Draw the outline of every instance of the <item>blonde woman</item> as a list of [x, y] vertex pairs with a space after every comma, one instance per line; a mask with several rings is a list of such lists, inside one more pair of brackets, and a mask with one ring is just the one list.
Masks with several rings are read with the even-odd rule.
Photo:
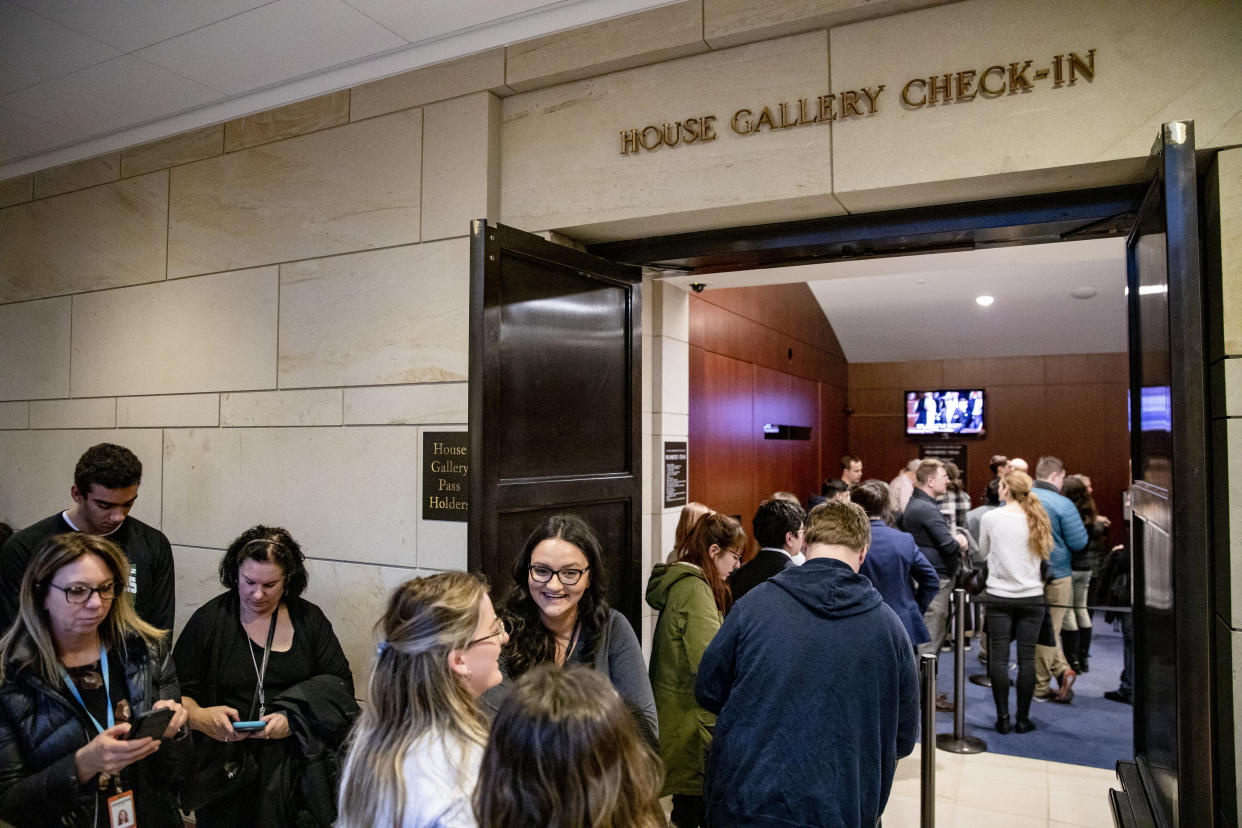
[[1025, 733], [1036, 728], [1029, 715], [1035, 684], [1035, 648], [1045, 609], [1044, 588], [1040, 564], [1047, 561], [1053, 545], [1050, 519], [1039, 499], [1033, 495], [1031, 478], [1022, 471], [1009, 471], [999, 483], [999, 495], [1004, 505], [985, 514], [980, 523], [980, 556], [989, 563], [986, 586], [987, 608], [986, 626], [989, 672], [997, 715], [996, 730], [1002, 734], [1010, 732], [1008, 705], [1009, 678], [1008, 669], [1010, 641], [1016, 639], [1018, 660], [1016, 732]]
[[[131, 569], [119, 546], [99, 536], [70, 532], [48, 538], [31, 559], [20, 586], [20, 611], [0, 645], [0, 819], [15, 825], [106, 826], [110, 796], [131, 790], [130, 811], [140, 825], [179, 828], [181, 823], [172, 787], [188, 770], [191, 744], [184, 726], [187, 720], [165, 633], [138, 618], [125, 587]], [[128, 740], [131, 717], [160, 709], [170, 709], [172, 716], [159, 733]]]
[[483, 578], [462, 572], [448, 572], [408, 581], [394, 592], [378, 625], [381, 637], [369, 685], [370, 701], [352, 734], [342, 777], [337, 826], [416, 828], [423, 826], [454, 828], [476, 825], [471, 802], [487, 737], [487, 722], [477, 698], [502, 680], [497, 661], [508, 635], [502, 621], [496, 616]]

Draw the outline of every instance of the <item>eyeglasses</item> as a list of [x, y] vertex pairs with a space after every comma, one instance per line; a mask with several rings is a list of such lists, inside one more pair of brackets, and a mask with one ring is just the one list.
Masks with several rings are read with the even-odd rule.
[[508, 621], [498, 616], [493, 625], [493, 632], [477, 639], [472, 640], [466, 647], [471, 647], [476, 644], [498, 636], [510, 634], [511, 629]]
[[548, 583], [553, 575], [557, 576], [562, 585], [568, 586], [577, 584], [582, 576], [590, 567], [580, 568], [564, 568], [555, 570], [543, 565], [532, 565], [527, 568], [531, 578], [538, 583]]
[[113, 600], [116, 594], [116, 586], [113, 581], [96, 587], [91, 587], [78, 584], [65, 587], [54, 584], [48, 585], [64, 592], [66, 600], [70, 603], [78, 605], [87, 603], [93, 594], [97, 593], [103, 603]]
[[740, 563], [743, 557], [741, 552], [730, 549], [726, 551], [734, 558], [736, 562]]

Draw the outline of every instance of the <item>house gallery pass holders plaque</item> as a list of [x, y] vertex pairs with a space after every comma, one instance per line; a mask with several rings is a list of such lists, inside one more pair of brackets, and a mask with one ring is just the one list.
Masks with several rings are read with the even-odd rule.
[[424, 520], [433, 520], [466, 522], [468, 518], [468, 507], [469, 435], [468, 432], [423, 432], [423, 469], [422, 516]]

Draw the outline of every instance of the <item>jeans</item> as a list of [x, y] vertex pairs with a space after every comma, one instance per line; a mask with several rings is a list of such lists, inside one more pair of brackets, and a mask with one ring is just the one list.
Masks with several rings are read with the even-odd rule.
[[918, 645], [918, 654], [939, 654], [947, 630], [953, 579], [940, 574], [939, 581], [939, 591], [928, 607], [923, 617], [931, 638], [927, 643]]
[[1092, 625], [1091, 614], [1088, 604], [1088, 592], [1091, 576], [1090, 571], [1073, 571], [1072, 576], [1072, 597], [1071, 602], [1073, 609], [1064, 616], [1063, 630], [1075, 631], [1081, 629], [1090, 629]]
[[1018, 668], [1017, 687], [1017, 718], [1028, 718], [1035, 685], [1035, 660], [1036, 642], [1045, 612], [1043, 597], [1037, 596], [1026, 598], [1006, 598], [989, 594], [986, 620], [988, 641], [988, 671], [998, 718], [1008, 715], [1008, 696], [1010, 683], [1008, 669], [1010, 642], [1016, 639]]
[[1049, 692], [1050, 681], [1053, 676], [1061, 677], [1070, 668], [1062, 650], [1060, 633], [1065, 615], [1072, 596], [1072, 580], [1070, 576], [1053, 580], [1045, 585], [1045, 592], [1054, 640], [1055, 646], [1037, 645], [1036, 650], [1036, 683], [1035, 692], [1041, 696]]

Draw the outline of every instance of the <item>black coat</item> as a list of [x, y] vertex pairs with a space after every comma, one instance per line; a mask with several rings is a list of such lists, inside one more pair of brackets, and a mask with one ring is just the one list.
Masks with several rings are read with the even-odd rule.
[[959, 568], [961, 548], [953, 534], [945, 517], [940, 511], [939, 503], [924, 491], [916, 487], [904, 512], [903, 523], [905, 531], [913, 535], [919, 548], [934, 567], [941, 578], [954, 578]]
[[733, 573], [728, 581], [734, 603], [751, 589], [789, 567], [794, 565], [790, 556], [780, 549], [761, 548], [752, 559]]
[[[75, 752], [97, 734], [79, 704], [61, 688], [52, 688], [35, 673], [33, 651], [21, 652], [6, 665], [5, 680], [0, 686], [0, 818], [19, 826], [89, 826], [95, 824], [97, 777], [80, 786], [76, 777]], [[136, 786], [137, 824], [151, 828], [181, 825], [174, 787], [192, 765], [192, 742], [185, 736], [163, 742], [158, 752], [122, 771], [122, 784]], [[167, 644], [150, 647], [137, 635], [127, 638], [123, 660], [130, 705], [135, 714], [147, 711], [159, 699], [180, 700], [181, 693]], [[100, 813], [107, 806], [99, 802]]]

